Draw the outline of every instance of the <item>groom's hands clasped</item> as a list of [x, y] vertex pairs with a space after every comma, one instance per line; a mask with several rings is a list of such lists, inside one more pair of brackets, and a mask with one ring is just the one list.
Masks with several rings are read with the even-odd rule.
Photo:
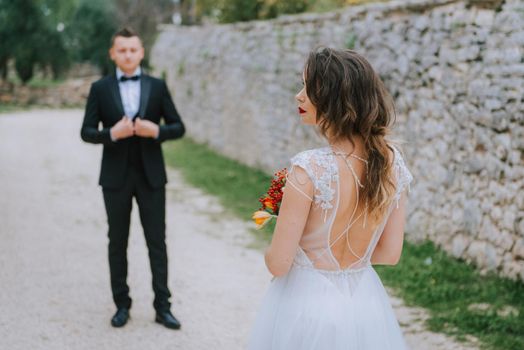
[[159, 126], [151, 121], [139, 118], [135, 119], [134, 127], [135, 135], [142, 137], [151, 138], [157, 138], [159, 133]]
[[135, 135], [140, 137], [151, 138], [157, 138], [159, 133], [159, 126], [156, 124], [150, 121], [138, 118], [136, 118], [134, 122], [129, 118], [124, 116], [110, 129], [111, 137], [114, 141], [127, 138]]
[[124, 139], [130, 137], [134, 135], [134, 126], [133, 121], [132, 121], [124, 115], [121, 120], [120, 120], [110, 129], [111, 137], [114, 141], [121, 139]]

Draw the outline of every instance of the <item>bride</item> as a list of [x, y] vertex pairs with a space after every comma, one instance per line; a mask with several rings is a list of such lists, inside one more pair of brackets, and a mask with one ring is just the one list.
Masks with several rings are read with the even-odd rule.
[[372, 264], [395, 265], [399, 260], [402, 250], [407, 188], [412, 179], [399, 151], [386, 140], [393, 115], [393, 104], [380, 79], [366, 59], [354, 51], [320, 48], [310, 53], [303, 72], [304, 88], [295, 96], [302, 123], [316, 126], [329, 143], [328, 147], [304, 151], [292, 158], [283, 198], [272, 241], [265, 255], [266, 266], [275, 277], [257, 315], [248, 346], [249, 350], [336, 350], [341, 349], [368, 350], [407, 349], [385, 290]]

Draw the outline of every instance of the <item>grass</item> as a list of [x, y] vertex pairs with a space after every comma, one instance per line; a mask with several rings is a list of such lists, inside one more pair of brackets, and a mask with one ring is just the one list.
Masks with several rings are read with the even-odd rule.
[[[407, 304], [426, 308], [431, 313], [427, 325], [432, 330], [449, 334], [460, 340], [471, 334], [479, 339], [483, 348], [499, 350], [506, 349], [524, 349], [524, 284], [499, 277], [494, 275], [482, 276], [472, 267], [448, 255], [429, 242], [417, 245], [406, 242], [401, 262], [395, 268], [387, 267], [376, 267], [384, 283], [392, 288]], [[164, 149], [168, 164], [178, 169], [183, 175], [187, 182], [219, 198], [223, 205], [240, 218], [248, 220], [254, 210], [258, 208], [257, 199], [267, 190], [271, 176], [259, 170], [251, 168], [217, 154], [205, 146], [197, 144], [187, 139], [166, 144]], [[262, 239], [269, 240], [272, 228], [268, 228], [264, 234], [258, 234]]]
[[[217, 197], [225, 208], [238, 217], [248, 220], [259, 205], [257, 199], [268, 190], [271, 177], [266, 173], [244, 165], [234, 160], [218, 155], [207, 147], [193, 142], [187, 138], [167, 144], [164, 148], [166, 159], [168, 164], [180, 170], [188, 183], [201, 189]], [[260, 231], [262, 239], [269, 239], [272, 225], [267, 225], [267, 229]]]
[[35, 77], [26, 84], [30, 87], [37, 88], [49, 88], [56, 87], [64, 83], [64, 79], [55, 79], [45, 78]]
[[408, 304], [422, 306], [432, 313], [428, 323], [429, 329], [454, 335], [461, 339], [466, 334], [470, 334], [480, 339], [486, 349], [524, 349], [524, 284], [493, 275], [481, 276], [476, 269], [436, 248], [430, 241], [419, 245], [406, 243], [401, 262], [394, 269], [377, 266], [377, 271], [386, 285], [393, 287]]
[[75, 104], [67, 105], [63, 105], [59, 107], [55, 107], [46, 105], [36, 104], [20, 104], [8, 103], [0, 104], [0, 114], [6, 114], [14, 112], [27, 111], [38, 109], [47, 109], [51, 110], [62, 109], [72, 109], [70, 108], [79, 109], [77, 108], [83, 109], [85, 105], [73, 105]]
[[0, 104], [0, 114], [13, 112], [25, 109], [24, 107], [18, 105], [7, 103], [4, 103]]
[[388, 2], [388, 0], [318, 0], [310, 2], [311, 4], [306, 11], [317, 12], [321, 12], [319, 13], [337, 10], [341, 8], [345, 7], [349, 5], [352, 6], [361, 5], [380, 2]]
[[[65, 80], [62, 78], [55, 79], [53, 78], [41, 76], [41, 74], [36, 74], [36, 75], [27, 82], [26, 81], [26, 86], [34, 88], [51, 88], [56, 87], [64, 83]], [[15, 75], [8, 77], [8, 81], [13, 84], [17, 86], [22, 86], [22, 81]]]

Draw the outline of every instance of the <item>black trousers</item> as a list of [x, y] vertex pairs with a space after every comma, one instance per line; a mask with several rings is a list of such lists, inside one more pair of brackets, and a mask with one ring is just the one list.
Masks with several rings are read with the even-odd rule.
[[104, 188], [103, 193], [109, 228], [109, 247], [108, 251], [111, 283], [113, 298], [117, 308], [125, 307], [130, 309], [132, 301], [129, 295], [129, 287], [127, 283], [127, 250], [133, 197], [136, 199], [149, 254], [150, 265], [152, 273], [152, 284], [155, 297], [153, 306], [158, 311], [165, 311], [170, 309], [169, 299], [171, 295], [167, 285], [167, 253], [165, 241], [165, 187], [153, 188], [148, 184], [142, 167], [130, 166], [127, 173], [125, 184], [122, 188], [116, 190]]

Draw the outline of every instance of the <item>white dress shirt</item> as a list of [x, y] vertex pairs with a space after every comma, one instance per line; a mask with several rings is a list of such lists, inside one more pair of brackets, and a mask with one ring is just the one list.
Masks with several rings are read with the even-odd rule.
[[[139, 110], [140, 104], [140, 97], [141, 89], [140, 80], [132, 81], [134, 80], [128, 80], [124, 82], [120, 81], [120, 78], [125, 75], [117, 66], [116, 71], [116, 76], [118, 80], [119, 89], [125, 114], [128, 118], [133, 119], [137, 114]], [[137, 75], [141, 75], [141, 69], [139, 66], [131, 76]]]

